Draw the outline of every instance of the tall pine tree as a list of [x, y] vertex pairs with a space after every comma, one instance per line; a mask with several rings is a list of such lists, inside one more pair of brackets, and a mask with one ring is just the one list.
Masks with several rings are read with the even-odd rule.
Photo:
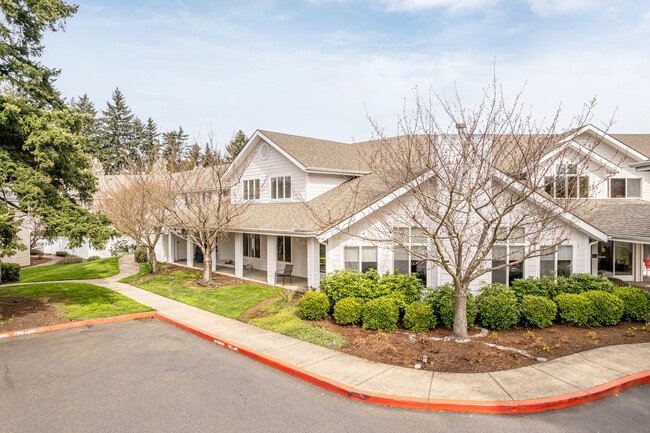
[[141, 151], [142, 159], [152, 164], [160, 158], [161, 149], [160, 148], [160, 134], [158, 131], [158, 127], [151, 117], [149, 117], [145, 125], [141, 145]]
[[102, 162], [101, 152], [100, 127], [97, 117], [97, 111], [93, 103], [86, 93], [77, 99], [73, 98], [70, 102], [70, 106], [77, 111], [83, 116], [83, 120], [80, 134], [87, 139], [82, 146], [83, 152]]
[[226, 147], [226, 150], [229, 160], [233, 161], [241, 151], [247, 142], [248, 138], [241, 129], [240, 129]]
[[118, 173], [124, 169], [126, 164], [126, 157], [133, 155], [136, 142], [134, 135], [134, 125], [135, 117], [131, 110], [126, 103], [125, 97], [117, 87], [113, 92], [112, 97], [112, 101], [107, 102], [107, 108], [102, 111], [101, 157], [101, 161], [107, 174], [114, 174]]
[[188, 138], [183, 129], [180, 125], [178, 131], [174, 130], [163, 134], [163, 157], [173, 171], [182, 169], [185, 161], [186, 145]]

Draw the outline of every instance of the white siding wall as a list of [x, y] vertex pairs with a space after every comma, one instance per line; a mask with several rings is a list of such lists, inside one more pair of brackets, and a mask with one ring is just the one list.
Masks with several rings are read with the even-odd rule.
[[30, 266], [30, 251], [29, 247], [30, 241], [30, 229], [23, 227], [21, 227], [18, 233], [18, 237], [21, 243], [28, 247], [25, 251], [19, 251], [15, 254], [11, 256], [2, 258], [2, 262], [9, 263], [15, 263], [21, 266]]
[[311, 200], [345, 182], [348, 178], [348, 176], [324, 174], [308, 174], [307, 181], [308, 181], [307, 192], [307, 200]]

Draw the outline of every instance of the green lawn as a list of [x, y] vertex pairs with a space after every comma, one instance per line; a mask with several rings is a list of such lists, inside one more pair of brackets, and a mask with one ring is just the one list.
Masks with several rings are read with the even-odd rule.
[[55, 281], [83, 279], [93, 279], [104, 278], [116, 275], [119, 273], [118, 261], [119, 257], [112, 257], [95, 261], [64, 265], [51, 265], [22, 269], [20, 275], [20, 282], [32, 282]]
[[269, 298], [277, 296], [280, 292], [280, 288], [270, 287], [264, 287], [248, 284], [205, 289], [188, 287], [187, 283], [200, 277], [202, 272], [192, 271], [177, 271], [159, 275], [153, 275], [134, 282], [135, 286], [162, 296], [217, 314], [234, 319], [240, 316], [251, 307]]
[[85, 283], [46, 283], [42, 284], [30, 284], [0, 288], [0, 301], [5, 297], [21, 296], [42, 299], [52, 303], [63, 312], [68, 319], [73, 321], [100, 318], [149, 311], [153, 310], [109, 289]]

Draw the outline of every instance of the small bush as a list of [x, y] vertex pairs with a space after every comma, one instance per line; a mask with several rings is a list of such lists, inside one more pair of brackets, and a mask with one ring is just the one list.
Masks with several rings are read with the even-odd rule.
[[608, 292], [612, 292], [616, 286], [606, 278], [599, 276], [594, 276], [590, 274], [575, 274], [569, 277], [557, 277], [558, 294], [565, 293], [571, 293], [576, 294], [583, 293], [587, 291], [595, 290]]
[[[437, 315], [445, 327], [449, 330], [453, 330], [455, 314], [455, 307], [454, 288], [449, 284], [445, 284], [434, 289], [426, 294], [425, 301], [430, 304], [433, 310]], [[476, 316], [476, 302], [472, 294], [467, 294], [467, 306], [466, 311], [468, 328], [473, 326]]]
[[298, 318], [309, 320], [321, 320], [326, 316], [330, 308], [328, 296], [320, 292], [309, 291], [298, 301]]
[[430, 305], [423, 301], [417, 301], [410, 304], [406, 307], [403, 320], [404, 326], [414, 332], [425, 332], [435, 327], [437, 321], [433, 311]]
[[394, 300], [388, 297], [379, 297], [381, 298], [374, 299], [366, 303], [362, 315], [363, 329], [379, 330], [386, 331], [394, 331], [396, 323], [399, 319], [399, 309]]
[[135, 262], [140, 263], [146, 263], [148, 259], [148, 256], [146, 248], [142, 247], [140, 247], [135, 250], [134, 255]]
[[413, 274], [408, 275], [397, 272], [392, 274], [387, 273], [378, 281], [377, 292], [382, 296], [388, 296], [395, 300], [398, 307], [403, 312], [409, 304], [421, 300], [421, 294], [425, 287], [419, 279]]
[[551, 325], [557, 314], [557, 305], [551, 300], [543, 296], [527, 295], [522, 298], [519, 306], [522, 324], [527, 327], [544, 328]]
[[511, 287], [516, 297], [521, 301], [523, 297], [528, 295], [541, 296], [552, 300], [558, 293], [557, 285], [554, 279], [548, 276], [543, 277], [538, 279], [536, 278], [516, 279], [512, 282]]
[[72, 264], [81, 263], [85, 261], [83, 258], [73, 255], [68, 255], [60, 260], [60, 261], [55, 264], [60, 265], [65, 265]]
[[30, 255], [35, 256], [33, 255], [41, 257], [45, 254], [44, 253], [42, 250], [36, 249], [35, 248], [30, 250]]
[[517, 304], [517, 299], [513, 292], [507, 287], [501, 284], [492, 284], [481, 288], [482, 293], [478, 297], [478, 305], [481, 325], [490, 329], [501, 330], [506, 330], [518, 323], [519, 319], [519, 310]]
[[582, 295], [591, 301], [594, 309], [594, 314], [591, 318], [589, 325], [592, 326], [600, 326], [615, 325], [620, 321], [624, 311], [624, 302], [614, 294], [598, 290], [592, 290], [583, 293]]
[[13, 263], [1, 263], [0, 268], [1, 275], [0, 276], [0, 282], [15, 282], [19, 281], [20, 277], [20, 272], [21, 268], [19, 264]]
[[595, 313], [593, 304], [589, 298], [579, 294], [564, 293], [554, 298], [558, 309], [558, 315], [564, 322], [571, 323], [581, 326], [589, 326]]
[[325, 276], [320, 283], [320, 291], [326, 294], [330, 300], [332, 306], [342, 299], [350, 297], [356, 297], [364, 299], [373, 299], [380, 296], [378, 289], [379, 274], [374, 270], [370, 270], [364, 273], [360, 273], [344, 269], [345, 270], [336, 271]]
[[91, 256], [86, 260], [89, 262], [98, 260], [101, 258], [98, 256]]
[[68, 252], [64, 251], [57, 251], [55, 254], [56, 256], [61, 257], [66, 257], [70, 254]]
[[618, 287], [614, 289], [613, 294], [620, 298], [623, 301], [624, 305], [623, 319], [629, 321], [642, 320], [646, 320], [650, 314], [650, 302], [641, 289], [634, 287]]
[[361, 321], [362, 314], [365, 303], [363, 299], [355, 297], [343, 298], [335, 304], [333, 316], [337, 324], [342, 325], [355, 324]]

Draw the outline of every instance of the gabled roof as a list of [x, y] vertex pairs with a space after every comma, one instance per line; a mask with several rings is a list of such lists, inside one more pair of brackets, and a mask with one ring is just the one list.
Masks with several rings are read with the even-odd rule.
[[623, 239], [641, 239], [650, 240], [650, 202], [639, 199], [590, 199], [585, 201], [582, 209], [576, 212], [580, 217], [607, 234], [610, 238]]
[[631, 148], [642, 154], [650, 160], [650, 134], [610, 134], [615, 138], [620, 141], [624, 143]]

